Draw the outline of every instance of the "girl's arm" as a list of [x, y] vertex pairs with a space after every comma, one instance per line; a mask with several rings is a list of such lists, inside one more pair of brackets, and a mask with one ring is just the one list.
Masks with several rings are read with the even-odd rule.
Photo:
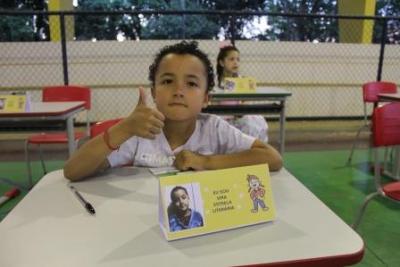
[[269, 145], [263, 143], [259, 140], [255, 140], [251, 148], [237, 153], [221, 155], [211, 155], [207, 156], [198, 154], [185, 150], [176, 155], [176, 157], [174, 165], [181, 170], [188, 170], [192, 169], [197, 170], [210, 170], [228, 168], [251, 165], [266, 163], [268, 164], [271, 171], [276, 171], [282, 168], [283, 163], [279, 152]]

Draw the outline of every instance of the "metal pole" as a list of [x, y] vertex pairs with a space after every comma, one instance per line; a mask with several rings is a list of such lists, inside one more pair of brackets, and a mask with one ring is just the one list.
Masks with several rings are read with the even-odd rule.
[[232, 15], [230, 18], [230, 29], [229, 29], [231, 37], [231, 41], [232, 45], [235, 45], [235, 27], [236, 29], [235, 24], [236, 16]]
[[68, 67], [67, 54], [66, 39], [65, 20], [65, 15], [66, 14], [62, 13], [60, 15], [60, 24], [61, 38], [62, 58], [63, 69], [64, 85], [68, 85], [69, 84], [68, 73]]
[[385, 17], [383, 20], [383, 27], [381, 35], [381, 42], [379, 59], [377, 77], [377, 81], [381, 81], [382, 74], [382, 70], [384, 57], [384, 52], [386, 39], [387, 31], [387, 20]]
[[[186, 39], [186, 17], [184, 13], [182, 16], [182, 39]], [[186, 10], [186, 7], [185, 0], [180, 0], [181, 9], [184, 11]]]

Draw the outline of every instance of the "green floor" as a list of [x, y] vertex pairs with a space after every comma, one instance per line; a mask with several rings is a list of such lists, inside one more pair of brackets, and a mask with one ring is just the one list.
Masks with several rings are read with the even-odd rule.
[[[328, 206], [346, 222], [350, 224], [353, 220], [355, 213], [366, 194], [372, 191], [374, 187], [368, 164], [368, 152], [364, 150], [356, 151], [353, 161], [354, 165], [350, 167], [344, 167], [348, 150], [337, 151], [289, 152], [285, 153], [285, 167], [303, 183]], [[400, 266], [399, 246], [400, 242], [400, 205], [386, 200], [377, 199], [369, 205], [358, 231], [364, 239], [366, 246], [364, 258], [358, 266]], [[25, 166], [23, 162], [0, 163], [0, 177], [7, 177], [19, 181], [25, 180]], [[8, 211], [14, 207], [24, 194], [0, 207], [0, 221]], [[49, 170], [60, 169], [63, 163], [59, 161], [48, 162]], [[1, 196], [10, 187], [0, 183], [0, 192]], [[41, 177], [40, 172], [36, 172], [34, 177]], [[40, 170], [40, 165], [34, 165], [34, 169]]]

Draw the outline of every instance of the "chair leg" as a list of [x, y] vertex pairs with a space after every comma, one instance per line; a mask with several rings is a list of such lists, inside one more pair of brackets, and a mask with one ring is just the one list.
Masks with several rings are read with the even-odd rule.
[[359, 210], [356, 218], [354, 222], [351, 226], [352, 228], [356, 230], [360, 223], [363, 215], [368, 204], [372, 199], [380, 194], [379, 192], [376, 192], [369, 194], [365, 199], [361, 206]]
[[28, 188], [31, 188], [33, 185], [32, 171], [31, 166], [29, 154], [29, 144], [28, 140], [25, 140], [25, 159], [27, 166], [28, 184]]
[[39, 145], [39, 154], [41, 162], [42, 168], [44, 175], [48, 173], [47, 172], [44, 161], [43, 156], [42, 148], [41, 147], [39, 143], [38, 147]]
[[363, 126], [358, 129], [360, 130], [358, 130], [354, 141], [353, 142], [350, 152], [350, 155], [349, 156], [346, 164], [347, 166], [351, 165], [351, 163], [352, 159], [356, 144], [359, 138], [359, 136], [362, 130], [369, 127], [368, 125], [363, 125]]

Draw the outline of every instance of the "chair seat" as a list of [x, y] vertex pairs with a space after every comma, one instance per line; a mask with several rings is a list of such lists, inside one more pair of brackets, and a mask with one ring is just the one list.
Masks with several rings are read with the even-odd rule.
[[[27, 142], [31, 144], [48, 144], [67, 143], [68, 141], [67, 133], [61, 132], [57, 133], [43, 133], [32, 135], [28, 137]], [[75, 132], [75, 140], [82, 139], [85, 135], [85, 133], [81, 132], [77, 132], [76, 134]]]
[[393, 183], [389, 183], [385, 185], [384, 185], [382, 189], [386, 196], [398, 201], [400, 201], [400, 182], [391, 182]]

